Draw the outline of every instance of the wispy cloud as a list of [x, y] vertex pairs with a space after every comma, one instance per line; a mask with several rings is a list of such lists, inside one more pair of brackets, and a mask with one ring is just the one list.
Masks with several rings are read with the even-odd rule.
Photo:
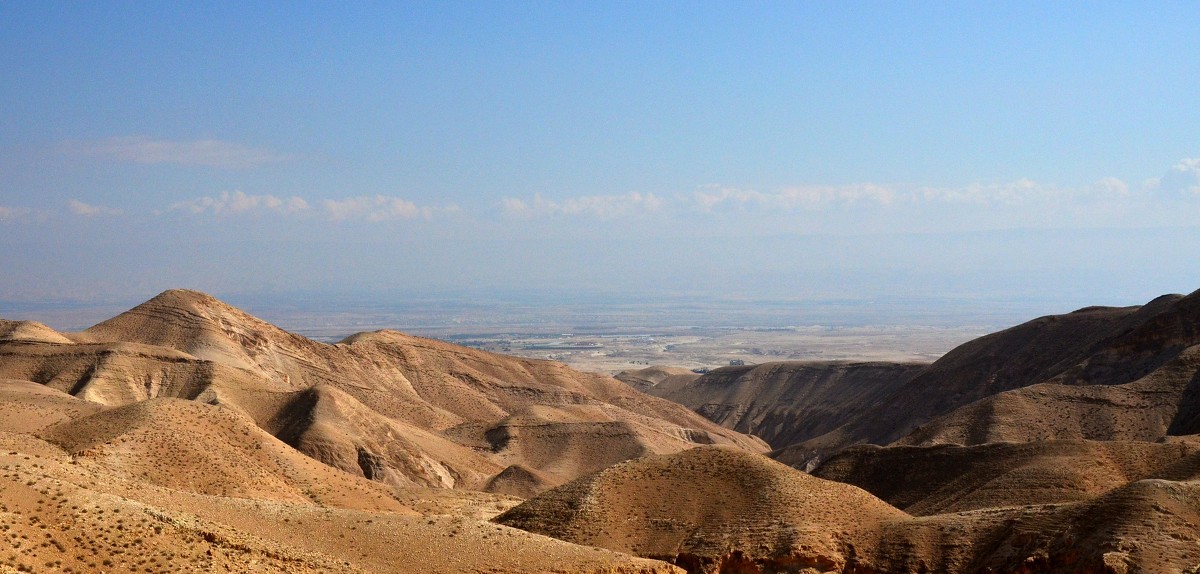
[[120, 209], [91, 205], [71, 198], [67, 203], [71, 212], [85, 217], [108, 216], [115, 216], [120, 215], [124, 212]]
[[196, 214], [210, 213], [218, 215], [232, 215], [258, 211], [265, 211], [289, 214], [305, 212], [311, 208], [308, 202], [302, 198], [295, 196], [284, 198], [272, 195], [249, 195], [239, 191], [223, 192], [215, 197], [207, 196], [191, 200], [175, 203], [169, 207], [169, 211], [184, 211]]
[[426, 206], [419, 206], [413, 202], [402, 198], [381, 195], [353, 197], [339, 200], [326, 200], [321, 203], [327, 217], [335, 221], [350, 220], [361, 220], [371, 222], [418, 218], [431, 219], [436, 211], [458, 211], [456, 206], [437, 208]]
[[12, 222], [27, 216], [31, 211], [27, 209], [3, 206], [0, 206], [0, 223]]
[[861, 207], [946, 206], [1015, 207], [1055, 204], [1087, 203], [1125, 199], [1131, 195], [1130, 185], [1116, 178], [1105, 177], [1090, 185], [1077, 188], [1070, 188], [1023, 179], [1004, 183], [975, 183], [954, 187], [923, 187], [889, 185], [872, 183], [838, 186], [801, 186], [766, 192], [713, 185], [705, 186], [693, 193], [689, 200], [693, 208], [706, 212], [729, 208], [762, 208], [775, 210], [820, 209], [838, 206]]
[[250, 147], [239, 143], [209, 139], [197, 140], [173, 140], [157, 139], [144, 136], [124, 136], [89, 142], [77, 142], [66, 144], [66, 148], [70, 153], [104, 158], [116, 161], [144, 164], [164, 164], [212, 167], [231, 169], [247, 169], [287, 161], [290, 157], [267, 149]]
[[402, 198], [381, 195], [322, 200], [315, 206], [305, 199], [297, 196], [283, 197], [272, 195], [252, 195], [237, 190], [175, 203], [168, 208], [167, 212], [181, 212], [199, 215], [207, 214], [219, 216], [229, 216], [254, 213], [270, 213], [287, 216], [297, 215], [318, 216], [331, 221], [354, 221], [377, 222], [418, 218], [431, 219], [438, 213], [458, 212], [459, 208], [453, 205], [440, 207], [422, 206]]
[[896, 200], [897, 191], [889, 186], [873, 184], [857, 184], [838, 186], [794, 186], [775, 191], [766, 192], [716, 185], [706, 185], [692, 194], [691, 201], [693, 207], [706, 212], [731, 207], [761, 207], [775, 209], [814, 209], [838, 204], [849, 205], [886, 205]]
[[1152, 179], [1145, 182], [1148, 188], [1167, 193], [1195, 195], [1200, 195], [1200, 158], [1187, 158], [1182, 160], [1162, 177]]
[[524, 218], [559, 215], [585, 215], [603, 218], [610, 218], [651, 213], [661, 210], [668, 203], [654, 194], [634, 192], [623, 194], [585, 196], [560, 200], [548, 200], [537, 194], [530, 200], [515, 198], [504, 198], [501, 203], [502, 211], [505, 215]]
[[974, 183], [958, 187], [941, 188], [937, 187], [921, 187], [907, 194], [909, 200], [919, 202], [962, 204], [971, 204], [983, 206], [1018, 206], [1032, 201], [1052, 199], [1063, 196], [1066, 192], [1056, 187], [1042, 184], [1029, 179], [1021, 179], [1012, 182], [1002, 183]]

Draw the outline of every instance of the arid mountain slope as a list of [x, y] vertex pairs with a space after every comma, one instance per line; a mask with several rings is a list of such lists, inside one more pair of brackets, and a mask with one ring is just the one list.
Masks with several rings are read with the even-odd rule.
[[[662, 396], [668, 389], [673, 390], [693, 381], [702, 376], [684, 367], [651, 366], [643, 369], [623, 371], [613, 377], [641, 391], [656, 396]], [[658, 392], [649, 392], [655, 388], [659, 388]]]
[[909, 517], [858, 488], [815, 478], [755, 454], [719, 447], [701, 447], [671, 455], [653, 456], [620, 463], [540, 495], [496, 518], [496, 522], [568, 541], [671, 561], [695, 572], [778, 570], [814, 567], [822, 571], [840, 571], [847, 562], [846, 548], [874, 547], [882, 524]]
[[19, 341], [36, 342], [59, 343], [68, 344], [72, 341], [47, 326], [33, 321], [13, 321], [0, 319], [0, 341]]
[[507, 357], [389, 331], [357, 334], [336, 345], [323, 344], [279, 329], [200, 292], [170, 290], [131, 310], [80, 333], [63, 335], [29, 323], [5, 322], [2, 327], [9, 336], [0, 341], [0, 377], [32, 381], [100, 405], [123, 406], [154, 398], [179, 398], [224, 405], [247, 416], [257, 426], [305, 454], [331, 466], [393, 485], [481, 488], [509, 465], [529, 468], [554, 485], [630, 456], [678, 451], [699, 444], [729, 444], [758, 452], [766, 449], [761, 441], [728, 431], [671, 402], [643, 395], [611, 377], [577, 372], [557, 363]]
[[[682, 405], [645, 395], [612, 378], [575, 372], [555, 363], [514, 359], [387, 331], [358, 334], [332, 346], [284, 332], [200, 293], [173, 290], [82, 333], [64, 334], [30, 322], [0, 322], [0, 573], [13, 572], [679, 572], [666, 559], [691, 572], [1149, 572], [1194, 572], [1200, 561], [1200, 437], [1179, 435], [1200, 431], [1200, 296], [1165, 297], [1139, 309], [1092, 309], [1038, 320], [968, 344], [931, 365], [781, 363], [718, 371], [702, 378], [660, 370], [639, 372], [646, 388], [668, 395], [690, 388], [723, 424], [760, 433], [779, 443], [810, 438], [773, 454], [800, 467], [824, 458], [814, 477], [761, 455], [766, 444], [710, 422]], [[889, 437], [902, 445], [844, 447]]]
[[[813, 477], [749, 454], [715, 447], [624, 462], [539, 495], [495, 518], [497, 522], [579, 543], [673, 561], [691, 573], [740, 572], [996, 572], [1019, 573], [1184, 572], [1200, 563], [1200, 487], [1184, 469], [1200, 468], [1195, 452], [1184, 457], [1154, 445], [1128, 445], [1128, 449], [1099, 444], [1063, 443], [1040, 452], [990, 452], [981, 457], [996, 470], [1014, 459], [1031, 464], [1061, 455], [1059, 462], [1090, 461], [1093, 454], [1106, 453], [1108, 468], [1097, 471], [1081, 470], [1078, 476], [1129, 473], [1136, 475], [1162, 463], [1168, 465], [1157, 472], [1177, 472], [1179, 480], [1146, 477], [1072, 502], [1017, 504], [913, 517], [854, 487]], [[987, 482], [984, 468], [976, 468], [963, 478], [952, 478], [949, 471], [940, 478], [975, 483], [977, 496], [993, 486], [992, 502], [1012, 501], [1003, 489]], [[1021, 466], [996, 481], [1020, 488], [1038, 487], [1038, 476], [1019, 477]], [[973, 458], [962, 450], [934, 463], [943, 472], [955, 463]], [[887, 461], [903, 460], [902, 448], [891, 448], [884, 455]], [[920, 475], [903, 484], [920, 491]], [[922, 454], [954, 447], [925, 447], [915, 451]], [[919, 465], [919, 461], [894, 469], [899, 473]]]
[[1194, 481], [1180, 482], [1150, 479], [1133, 482], [1086, 501], [1056, 505], [1014, 506], [915, 518], [908, 522], [889, 525], [878, 554], [880, 571], [892, 572], [1005, 573], [1172, 573], [1192, 571], [1200, 561], [1196, 524], [1200, 522], [1200, 489]]
[[1178, 442], [1170, 444], [1141, 442], [1091, 441], [1038, 441], [1025, 443], [998, 443], [975, 446], [944, 445], [923, 447], [861, 445], [844, 450], [823, 463], [813, 472], [814, 476], [858, 486], [902, 510], [919, 516], [1022, 505], [1063, 503], [1087, 500], [1136, 480], [1155, 477], [1160, 473], [1184, 464], [1200, 451], [1200, 444]]
[[1188, 348], [1166, 364], [1142, 378], [1128, 384], [1078, 386], [1044, 383], [997, 394], [958, 409], [924, 424], [893, 444], [919, 445], [928, 444], [981, 444], [1000, 441], [1017, 442], [1078, 439], [1155, 441], [1168, 435], [1189, 434], [1195, 431], [1189, 424], [1199, 413], [1194, 405], [1185, 404], [1184, 396], [1195, 392], [1200, 384], [1200, 346]]
[[53, 424], [85, 416], [103, 410], [103, 406], [80, 399], [40, 384], [24, 380], [0, 379], [0, 432], [19, 433], [35, 433]]
[[510, 497], [469, 491], [401, 486], [344, 472], [307, 457], [257, 426], [253, 419], [229, 405], [159, 396], [113, 407], [87, 401], [35, 381], [0, 379], [0, 572], [351, 572], [456, 573], [461, 572], [670, 573], [673, 567], [612, 552], [583, 547], [484, 522], [519, 501]]
[[[1139, 308], [1088, 308], [1064, 315], [1044, 317], [961, 345], [882, 398], [874, 407], [863, 410], [841, 426], [825, 434], [783, 449], [777, 456], [791, 464], [812, 468], [815, 462], [852, 444], [888, 444], [910, 434], [919, 426], [943, 415], [958, 422], [944, 424], [957, 430], [945, 435], [945, 441], [976, 443], [991, 440], [1023, 440], [1018, 434], [1025, 433], [1031, 438], [1101, 438], [1119, 440], [1153, 440], [1168, 432], [1181, 433], [1196, 420], [1195, 362], [1190, 348], [1200, 344], [1200, 291], [1187, 296], [1163, 296]], [[1055, 404], [1033, 401], [1033, 408], [1048, 411], [1017, 413], [1023, 392], [1062, 396]], [[969, 407], [975, 412], [960, 417], [949, 413], [973, 403], [1014, 390], [1044, 384], [1053, 386], [1006, 394], [1003, 405], [991, 400]], [[1142, 415], [1113, 415], [1127, 406], [1142, 408]], [[1095, 423], [1096, 418], [1129, 416], [1128, 420]], [[999, 417], [988, 415], [992, 408], [1013, 409]], [[1062, 419], [1045, 425], [1037, 423], [1038, 416]], [[1055, 411], [1074, 401], [1070, 416]], [[1087, 403], [1097, 404], [1110, 402], [1112, 407], [1097, 406], [1089, 416]], [[1096, 428], [1095, 432], [1067, 429], [1071, 426]], [[1009, 429], [991, 429], [991, 423], [1011, 425]], [[1018, 428], [1033, 420], [1029, 428]]]
[[666, 383], [648, 387], [646, 392], [680, 403], [722, 426], [759, 437], [777, 449], [821, 435], [847, 422], [856, 413], [878, 403], [922, 370], [926, 364], [827, 362], [774, 362], [750, 366], [733, 366], [717, 369], [679, 385], [670, 386]]
[[[126, 471], [109, 474], [110, 465], [77, 464], [78, 460], [55, 446], [27, 435], [0, 432], [0, 572], [108, 572], [383, 573], [533, 572], [663, 574], [677, 571], [669, 565], [602, 550], [573, 545], [482, 521], [512, 503], [483, 494], [449, 490], [409, 490], [404, 497], [362, 498], [361, 493], [382, 488], [379, 484], [325, 468], [325, 472], [343, 475], [321, 486], [334, 491], [351, 485], [343, 501], [354, 499], [359, 508], [339, 506], [333, 499], [318, 503], [272, 498], [244, 498], [196, 494], [148, 483]], [[188, 407], [219, 414], [221, 407], [177, 401], [167, 408]], [[155, 455], [142, 451], [125, 454], [128, 459]], [[385, 503], [382, 508], [372, 508], [372, 500]], [[120, 450], [121, 441], [105, 444]], [[160, 457], [169, 467], [173, 458]]]

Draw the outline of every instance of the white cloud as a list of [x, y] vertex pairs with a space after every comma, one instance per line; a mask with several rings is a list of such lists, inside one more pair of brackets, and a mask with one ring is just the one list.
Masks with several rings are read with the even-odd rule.
[[1102, 197], [1114, 197], [1123, 198], [1129, 196], [1130, 192], [1129, 185], [1120, 179], [1113, 177], [1106, 177], [1095, 182], [1089, 190], [1090, 194]]
[[0, 206], [0, 222], [12, 222], [29, 214], [29, 210], [21, 208], [8, 207], [4, 206]]
[[709, 185], [694, 193], [693, 198], [697, 207], [703, 211], [711, 211], [715, 208], [725, 204], [743, 205], [748, 204], [761, 204], [769, 201], [768, 195], [760, 192], [716, 185]]
[[124, 212], [119, 209], [87, 204], [77, 200], [72, 199], [68, 201], [68, 208], [75, 214], [87, 217], [104, 216], [113, 216], [120, 215]]
[[1187, 158], [1182, 160], [1162, 177], [1146, 181], [1146, 187], [1152, 190], [1160, 190], [1166, 193], [1200, 195], [1200, 158]]
[[[308, 201], [298, 196], [282, 197], [271, 195], [250, 195], [240, 191], [233, 191], [176, 203], [169, 207], [167, 211], [181, 211], [196, 214], [232, 215], [252, 213], [274, 213], [283, 215], [318, 214]], [[319, 203], [319, 213], [332, 221], [349, 220], [375, 222], [390, 220], [419, 218], [430, 219], [436, 212], [451, 213], [460, 211], [456, 205], [435, 208], [417, 205], [405, 199], [380, 195], [355, 197], [338, 200], [324, 200]]]
[[[325, 200], [322, 204], [324, 211], [329, 218], [336, 221], [347, 220], [364, 220], [370, 222], [377, 222], [389, 220], [421, 218], [430, 219], [436, 208], [419, 206], [412, 202], [401, 198], [380, 195], [355, 197], [339, 200]], [[439, 209], [445, 211], [458, 211], [457, 205]]]
[[254, 211], [270, 211], [279, 213], [292, 214], [306, 211], [311, 208], [305, 199], [295, 196], [283, 198], [272, 195], [249, 195], [239, 191], [223, 192], [215, 197], [208, 196], [176, 203], [169, 207], [169, 211], [187, 211], [195, 214], [210, 213], [221, 215], [227, 215], [239, 214]]
[[1130, 185], [1116, 178], [1105, 177], [1090, 185], [1079, 188], [1069, 188], [1023, 179], [1005, 183], [976, 183], [955, 187], [927, 187], [899, 186], [869, 183], [837, 186], [795, 186], [772, 191], [761, 191], [711, 185], [705, 186], [682, 200], [701, 212], [713, 212], [727, 209], [776, 211], [819, 210], [837, 207], [884, 208], [892, 206], [929, 207], [940, 206], [967, 206], [1025, 208], [1123, 201], [1130, 197]]
[[896, 198], [896, 191], [886, 186], [868, 183], [843, 186], [808, 186], [788, 188], [778, 193], [778, 202], [786, 207], [803, 206], [817, 206], [830, 204], [867, 205], [884, 205], [892, 203]]
[[966, 203], [980, 205], [1003, 205], [1016, 206], [1047, 199], [1053, 200], [1064, 195], [1063, 190], [1053, 186], [1044, 185], [1028, 179], [1021, 179], [1013, 182], [984, 184], [974, 183], [965, 186], [950, 188], [940, 188], [926, 187], [915, 190], [913, 197], [916, 201], [957, 203]]
[[713, 185], [705, 186], [693, 194], [692, 200], [695, 207], [706, 212], [726, 206], [743, 207], [755, 207], [771, 209], [816, 209], [836, 205], [887, 205], [897, 200], [898, 192], [890, 186], [866, 183], [862, 184], [831, 186], [792, 186], [777, 191], [763, 192]]
[[156, 139], [144, 136], [125, 136], [90, 142], [67, 144], [68, 151], [84, 155], [101, 157], [117, 161], [144, 164], [166, 164], [213, 167], [235, 169], [246, 169], [289, 160], [289, 156], [264, 149], [250, 147], [237, 143], [210, 139], [186, 141], [179, 141]]
[[843, 185], [812, 185], [794, 186], [765, 191], [718, 185], [705, 185], [690, 194], [682, 194], [666, 199], [649, 194], [604, 195], [553, 200], [537, 195], [527, 199], [509, 197], [501, 200], [501, 210], [507, 216], [525, 218], [559, 215], [590, 215], [603, 218], [654, 211], [747, 212], [778, 214], [793, 212], [820, 212], [825, 210], [913, 208], [918, 209], [941, 207], [953, 209], [978, 208], [1006, 208], [1019, 210], [1054, 209], [1104, 205], [1116, 209], [1132, 200], [1130, 186], [1119, 178], [1105, 177], [1087, 186], [1070, 188], [1023, 179], [1005, 183], [976, 183], [955, 187], [922, 187], [866, 183]]
[[625, 194], [585, 196], [558, 201], [545, 199], [538, 193], [529, 201], [517, 198], [504, 198], [501, 203], [502, 211], [505, 215], [524, 218], [561, 215], [574, 216], [585, 215], [607, 219], [616, 217], [645, 214], [661, 210], [667, 204], [664, 200], [650, 193], [629, 192]]

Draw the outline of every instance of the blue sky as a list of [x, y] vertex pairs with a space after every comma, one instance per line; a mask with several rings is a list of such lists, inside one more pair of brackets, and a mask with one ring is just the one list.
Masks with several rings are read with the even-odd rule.
[[643, 2], [449, 3], [88, 3], [12, 2], [0, 4], [0, 263], [0, 300], [133, 298], [176, 286], [231, 293], [539, 290], [616, 293], [691, 293], [741, 297], [937, 295], [1043, 298], [1068, 303], [1137, 303], [1159, 293], [1200, 289], [1200, 51], [1200, 6], [1194, 3], [894, 2], [784, 3]]

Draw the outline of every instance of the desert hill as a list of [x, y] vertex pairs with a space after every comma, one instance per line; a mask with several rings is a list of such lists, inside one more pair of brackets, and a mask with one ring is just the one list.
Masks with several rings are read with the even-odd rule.
[[714, 425], [677, 404], [641, 394], [610, 377], [577, 372], [557, 363], [507, 357], [389, 331], [358, 334], [332, 346], [284, 331], [202, 293], [174, 289], [80, 333], [58, 333], [26, 323], [5, 322], [6, 332], [25, 334], [0, 340], [0, 377], [32, 381], [100, 405], [124, 406], [156, 398], [178, 398], [223, 405], [248, 417], [254, 425], [308, 456], [342, 470], [397, 486], [482, 488], [507, 467], [517, 465], [539, 472], [538, 488], [559, 483], [630, 456], [677, 451], [698, 444], [729, 444], [760, 452], [766, 448], [761, 442]]
[[[1187, 296], [1171, 295], [1160, 297], [1140, 307], [1115, 308], [1091, 307], [1063, 315], [1046, 316], [963, 344], [882, 395], [848, 416], [845, 422], [823, 434], [781, 448], [772, 456], [798, 467], [811, 469], [826, 457], [854, 444], [977, 444], [1000, 440], [1013, 441], [1055, 439], [1148, 440], [1200, 431], [1200, 383], [1196, 383], [1200, 337], [1200, 291]], [[840, 386], [828, 392], [833, 402], [850, 403], [851, 390]]]
[[[420, 504], [410, 505], [393, 498], [385, 509], [345, 508], [335, 504], [205, 495], [148, 484], [136, 478], [110, 474], [103, 467], [78, 466], [63, 450], [24, 435], [0, 434], [0, 572], [227, 572], [352, 573], [395, 572], [428, 573], [545, 571], [644, 574], [673, 572], [669, 565], [562, 542], [485, 522], [481, 520], [512, 504], [502, 499], [475, 500], [486, 495], [447, 490], [414, 490], [407, 494]], [[342, 483], [331, 481], [326, 486], [339, 489], [347, 482], [357, 482], [360, 491], [379, 488], [379, 484], [327, 469], [343, 476]]]
[[1200, 444], [1115, 441], [1037, 441], [1022, 443], [995, 443], [973, 446], [941, 445], [925, 447], [861, 445], [844, 450], [824, 462], [813, 472], [814, 476], [858, 486], [908, 513], [920, 516], [1033, 504], [1052, 504], [1087, 500], [1137, 480], [1159, 477], [1191, 462], [1200, 451]]
[[70, 344], [71, 341], [47, 326], [33, 321], [14, 321], [0, 319], [0, 341], [20, 341]]
[[679, 405], [639, 394], [615, 379], [576, 372], [554, 363], [513, 359], [386, 331], [357, 335], [337, 345], [325, 345], [285, 332], [201, 294], [174, 290], [81, 333], [62, 333], [28, 322], [4, 321], [0, 354], [0, 571], [239, 572], [672, 572], [671, 565], [572, 544], [485, 522], [520, 499], [464, 489], [489, 487], [528, 496], [585, 472], [632, 456], [675, 451], [697, 444], [726, 443], [762, 452], [764, 443], [717, 427]]
[[[937, 492], [956, 480], [981, 508], [910, 516], [859, 489], [811, 476], [752, 454], [711, 447], [628, 461], [540, 494], [495, 518], [496, 522], [574, 542], [670, 561], [692, 573], [739, 572], [1183, 572], [1200, 565], [1200, 489], [1193, 473], [1175, 481], [1149, 476], [1122, 483], [1124, 477], [1200, 468], [1195, 446], [1181, 458], [1176, 445], [1059, 443], [1037, 452], [1013, 445], [976, 457], [964, 450], [982, 447], [891, 447], [883, 456], [889, 462], [901, 462], [894, 472], [918, 471], [915, 477], [897, 476], [898, 490]], [[1031, 466], [1090, 461], [1100, 451], [1107, 456], [1107, 469], [1079, 471], [1075, 479], [1112, 478], [1114, 482], [1084, 493], [1076, 483], [1073, 501], [1030, 500], [1013, 504], [1018, 489], [1029, 488], [1035, 500], [1060, 476], [1018, 476]], [[1019, 461], [1011, 471], [989, 484], [987, 470], [1007, 468], [1008, 459]], [[889, 488], [886, 464], [871, 469], [879, 487]], [[985, 462], [956, 478], [950, 467], [963, 462], [973, 463]], [[919, 483], [931, 474], [943, 482], [926, 487]], [[928, 455], [936, 448], [950, 455], [941, 460]], [[906, 448], [926, 458], [908, 461]], [[938, 468], [929, 473], [919, 466], [930, 461]]]
[[692, 375], [688, 380], [677, 379], [646, 387], [645, 392], [680, 403], [724, 427], [760, 437], [774, 448], [780, 448], [822, 435], [849, 421], [856, 412], [874, 406], [922, 370], [926, 365], [916, 364], [832, 362], [772, 362], [757, 365], [721, 367], [701, 376]]
[[[631, 386], [640, 391], [657, 396], [662, 396], [667, 389], [674, 389], [693, 381], [701, 376], [687, 368], [662, 366], [652, 366], [641, 369], [622, 371], [613, 377]], [[649, 391], [657, 387], [660, 392], [654, 393]]]
[[1200, 412], [1195, 404], [1188, 404], [1187, 397], [1194, 395], [1200, 386], [1200, 346], [1188, 348], [1162, 366], [1134, 382], [1117, 385], [1091, 385], [1083, 386], [1043, 383], [997, 394], [958, 409], [922, 425], [895, 443], [912, 445], [949, 443], [969, 445], [1003, 441], [1016, 442], [1059, 439], [1120, 440], [1155, 441], [1166, 436], [1196, 433], [1195, 422]]
[[[835, 571], [840, 572], [1186, 572], [1200, 565], [1200, 440], [1200, 363], [1200, 295], [1167, 296], [1137, 308], [1091, 308], [1034, 321], [967, 343], [931, 365], [864, 363], [779, 363], [716, 370], [702, 377], [666, 368], [622, 373], [624, 380], [573, 371], [561, 364], [501, 356], [391, 331], [362, 333], [329, 345], [291, 334], [198, 292], [170, 291], [81, 333], [62, 333], [28, 321], [0, 321], [0, 572], [595, 572], [599, 573]], [[763, 457], [767, 444], [734, 431], [741, 428], [790, 446]], [[721, 423], [721, 427], [680, 404], [640, 393], [631, 384], [684, 402]], [[816, 469], [809, 475], [779, 462]]]
[[700, 447], [674, 454], [647, 457], [623, 462], [546, 492], [495, 518], [496, 522], [580, 544], [600, 547], [670, 561], [693, 571], [770, 571], [811, 567], [824, 571], [840, 571], [847, 563], [846, 548], [874, 547], [882, 523], [907, 519], [907, 515], [855, 487], [815, 478], [752, 453], [720, 447]]
[[918, 517], [886, 527], [881, 546], [876, 551], [881, 571], [908, 572], [1117, 573], [1149, 573], [1192, 572], [1200, 560], [1196, 525], [1200, 519], [1200, 495], [1195, 482], [1148, 479], [1132, 482], [1091, 499], [1074, 503], [1012, 506]]

